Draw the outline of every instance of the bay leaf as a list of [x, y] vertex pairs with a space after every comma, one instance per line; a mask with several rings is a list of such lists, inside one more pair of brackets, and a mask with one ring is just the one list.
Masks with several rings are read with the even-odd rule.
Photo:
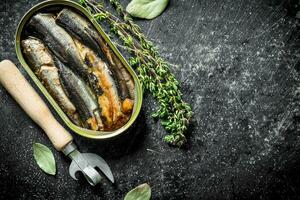
[[151, 196], [151, 190], [150, 186], [146, 183], [145, 183], [143, 184], [142, 184], [133, 189], [127, 193], [124, 199], [125, 200], [150, 200]]
[[34, 157], [39, 167], [46, 173], [51, 175], [55, 175], [56, 173], [56, 165], [54, 157], [51, 151], [48, 147], [44, 145], [39, 143], [35, 143], [33, 146], [33, 149]]
[[148, 19], [152, 19], [158, 16], [164, 11], [168, 4], [169, 0], [132, 0], [128, 5], [126, 8], [126, 10], [130, 15], [134, 17]]

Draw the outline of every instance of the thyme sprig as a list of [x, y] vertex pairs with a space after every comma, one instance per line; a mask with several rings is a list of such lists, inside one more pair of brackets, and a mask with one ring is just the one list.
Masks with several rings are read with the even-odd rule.
[[152, 114], [153, 117], [160, 118], [161, 123], [170, 134], [165, 136], [164, 139], [167, 143], [180, 147], [186, 143], [186, 138], [184, 134], [192, 116], [192, 110], [189, 104], [183, 101], [179, 83], [169, 68], [170, 64], [163, 59], [151, 41], [148, 40], [142, 32], [141, 29], [128, 14], [118, 0], [109, 0], [109, 2], [115, 10], [118, 16], [114, 15], [106, 10], [103, 4], [95, 2], [94, 0], [80, 0], [80, 3], [93, 15], [96, 20], [100, 23], [105, 21], [109, 24], [111, 33], [117, 36], [121, 40], [123, 44], [117, 43], [117, 46], [125, 49], [130, 53], [129, 64], [138, 71], [138, 76], [142, 84], [144, 89], [148, 90], [154, 96], [158, 103], [158, 110]]

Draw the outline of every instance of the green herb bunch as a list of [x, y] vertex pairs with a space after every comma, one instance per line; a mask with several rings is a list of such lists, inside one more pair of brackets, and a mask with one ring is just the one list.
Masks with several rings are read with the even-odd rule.
[[109, 0], [109, 2], [115, 10], [118, 16], [114, 15], [106, 10], [103, 4], [90, 0], [80, 0], [80, 3], [93, 15], [96, 20], [100, 23], [105, 21], [109, 24], [111, 32], [121, 40], [123, 44], [116, 43], [117, 46], [125, 49], [130, 53], [129, 64], [138, 71], [138, 75], [144, 89], [147, 89], [154, 96], [158, 103], [159, 108], [151, 115], [156, 118], [160, 118], [161, 123], [170, 134], [165, 136], [164, 139], [167, 143], [180, 147], [186, 143], [186, 138], [184, 134], [192, 116], [192, 110], [189, 104], [183, 101], [181, 92], [179, 88], [179, 83], [169, 68], [170, 64], [163, 59], [151, 41], [148, 40], [142, 32], [140, 28], [133, 20], [125, 10], [118, 0]]

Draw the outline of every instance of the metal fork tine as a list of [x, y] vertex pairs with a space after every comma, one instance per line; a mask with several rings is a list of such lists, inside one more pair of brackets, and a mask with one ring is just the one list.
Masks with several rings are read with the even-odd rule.
[[82, 154], [89, 163], [90, 165], [94, 167], [98, 167], [109, 180], [113, 183], [114, 183], [114, 178], [109, 166], [108, 165], [104, 159], [96, 154], [90, 153], [82, 153]]
[[76, 162], [72, 161], [69, 168], [69, 173], [72, 178], [76, 180], [78, 180], [76, 177], [76, 173], [77, 171], [81, 171]]

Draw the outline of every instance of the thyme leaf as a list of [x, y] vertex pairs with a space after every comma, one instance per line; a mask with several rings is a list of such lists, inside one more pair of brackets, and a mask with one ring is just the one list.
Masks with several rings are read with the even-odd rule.
[[138, 72], [138, 77], [142, 84], [144, 89], [151, 93], [158, 103], [158, 109], [151, 115], [159, 120], [160, 119], [162, 126], [170, 133], [164, 137], [164, 141], [172, 145], [179, 147], [183, 146], [186, 142], [185, 134], [193, 113], [190, 105], [183, 100], [179, 82], [171, 71], [170, 67], [171, 65], [162, 58], [152, 42], [146, 38], [141, 29], [133, 20], [120, 3], [119, 0], [107, 0], [112, 6], [116, 14], [115, 15], [105, 9], [104, 5], [93, 0], [80, 0], [80, 2], [95, 18], [100, 25], [108, 24], [111, 30], [111, 34], [119, 38], [117, 46], [122, 48], [129, 52], [131, 56], [128, 60], [130, 65]]

